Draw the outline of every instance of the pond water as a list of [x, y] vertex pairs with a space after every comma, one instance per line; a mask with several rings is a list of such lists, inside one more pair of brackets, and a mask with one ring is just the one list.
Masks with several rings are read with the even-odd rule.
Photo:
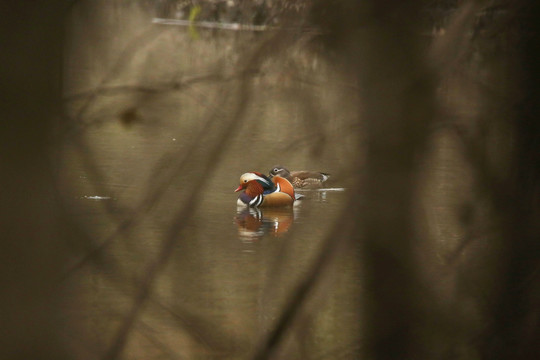
[[[80, 359], [112, 358], [141, 359], [249, 359], [274, 327], [299, 285], [311, 272], [320, 254], [334, 239], [335, 224], [347, 214], [346, 204], [351, 193], [351, 164], [358, 161], [357, 94], [346, 79], [309, 51], [309, 45], [302, 42], [281, 51], [268, 47], [266, 34], [201, 30], [195, 39], [186, 29], [151, 25], [151, 17], [87, 4], [73, 10], [67, 42], [65, 76], [66, 122], [61, 136], [64, 144], [59, 162], [59, 184], [70, 218], [80, 235], [71, 245], [72, 259], [64, 280], [69, 295], [65, 300], [68, 345]], [[287, 330], [275, 356], [285, 359], [351, 358], [358, 351], [359, 267], [357, 253], [339, 247], [333, 254]], [[241, 174], [252, 170], [266, 173], [278, 163], [295, 170], [311, 170], [332, 173], [327, 190], [301, 191], [305, 198], [292, 209], [238, 209], [236, 188]], [[264, 44], [268, 56], [246, 62]]]
[[[226, 183], [218, 192], [200, 200], [205, 206], [178, 211], [178, 198], [166, 196], [142, 217], [124, 208], [121, 195], [130, 191], [120, 184], [101, 184], [112, 192], [83, 192], [71, 198], [74, 216], [90, 241], [67, 275], [72, 297], [66, 301], [70, 322], [78, 330], [71, 333], [71, 345], [82, 359], [108, 355], [120, 337], [126, 341], [119, 353], [126, 358], [231, 359], [249, 358], [268, 331], [272, 329], [296, 287], [310, 271], [333, 224], [343, 211], [348, 191], [342, 188], [301, 191], [304, 197], [295, 208], [255, 209], [237, 208], [236, 182]], [[358, 325], [357, 303], [358, 281], [357, 266], [354, 254], [342, 253], [338, 262], [327, 268], [325, 278], [315, 289], [302, 307], [301, 314], [287, 333], [285, 344], [280, 351], [287, 359], [324, 358], [325, 354], [353, 354], [356, 348]], [[167, 214], [175, 209], [181, 218]], [[91, 181], [83, 177], [82, 183]]]
[[[197, 136], [198, 122], [178, 122], [171, 114], [176, 98], [170, 99], [161, 110], [152, 103], [140, 108], [143, 117], [148, 107], [164, 119], [159, 126], [147, 126], [143, 123], [129, 129], [115, 121], [115, 109], [126, 101], [122, 98], [108, 106], [104, 116], [111, 120], [91, 127], [66, 139], [59, 179], [67, 208], [80, 235], [72, 244], [72, 262], [66, 272], [65, 283], [70, 295], [65, 301], [69, 345], [79, 358], [98, 358], [249, 359], [272, 330], [298, 287], [312, 271], [326, 241], [333, 241], [334, 224], [347, 214], [346, 205], [350, 192], [340, 166], [334, 161], [335, 151], [328, 147], [319, 159], [297, 153], [288, 157], [293, 167], [332, 173], [328, 189], [298, 190], [304, 196], [297, 207], [279, 209], [238, 209], [236, 188], [241, 174], [248, 171], [268, 172], [276, 163], [285, 163], [283, 154], [276, 158], [271, 155], [284, 146], [282, 142], [266, 143], [261, 135], [248, 142], [241, 136], [233, 136], [220, 151], [221, 160], [209, 162], [211, 142]], [[358, 327], [359, 268], [357, 253], [341, 249], [327, 255], [332, 261], [326, 265], [286, 333], [278, 354], [288, 359], [324, 358], [328, 354], [343, 354], [345, 359], [358, 350]], [[242, 152], [248, 144], [250, 151]]]

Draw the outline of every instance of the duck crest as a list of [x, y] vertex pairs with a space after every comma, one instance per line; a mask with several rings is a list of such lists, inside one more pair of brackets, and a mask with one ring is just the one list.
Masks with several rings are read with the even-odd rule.
[[267, 176], [259, 172], [252, 172], [260, 178], [255, 180], [258, 182], [259, 182], [264, 189], [265, 191], [274, 188], [274, 185], [271, 179]]

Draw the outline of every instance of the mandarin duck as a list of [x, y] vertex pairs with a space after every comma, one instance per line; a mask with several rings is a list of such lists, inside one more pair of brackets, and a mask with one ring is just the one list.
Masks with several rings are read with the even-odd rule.
[[288, 180], [292, 184], [294, 188], [305, 188], [307, 189], [322, 188], [325, 181], [327, 181], [330, 176], [330, 174], [320, 172], [308, 171], [290, 171], [284, 167], [279, 165], [275, 165], [270, 172], [270, 176], [279, 176]]
[[255, 172], [243, 173], [240, 179], [240, 184], [235, 192], [244, 190], [240, 195], [237, 201], [238, 205], [253, 207], [266, 207], [289, 206], [293, 204], [297, 198], [292, 185], [289, 181], [284, 178], [279, 176], [275, 176], [271, 179], [261, 173]]

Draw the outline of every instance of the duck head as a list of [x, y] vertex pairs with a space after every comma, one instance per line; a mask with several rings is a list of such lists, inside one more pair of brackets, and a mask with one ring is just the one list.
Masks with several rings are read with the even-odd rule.
[[280, 176], [286, 179], [291, 180], [289, 179], [291, 175], [288, 169], [280, 165], [275, 165], [270, 172], [270, 176]]
[[250, 196], [255, 196], [263, 194], [265, 192], [271, 191], [275, 189], [274, 183], [266, 176], [260, 173], [256, 172], [249, 172], [241, 175], [240, 179], [240, 183], [238, 187], [235, 191], [236, 192], [244, 190]]

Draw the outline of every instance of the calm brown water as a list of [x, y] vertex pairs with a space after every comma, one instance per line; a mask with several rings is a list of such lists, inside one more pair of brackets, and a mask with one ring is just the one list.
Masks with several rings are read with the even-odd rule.
[[[332, 76], [325, 64], [308, 56], [302, 48], [269, 57], [261, 66], [264, 71], [249, 80], [249, 100], [241, 93], [242, 81], [233, 77], [249, 53], [258, 46], [261, 37], [253, 34], [203, 32], [197, 41], [185, 29], [152, 27], [138, 16], [110, 19], [111, 13], [97, 11], [90, 19], [75, 10], [66, 68], [66, 111], [71, 120], [65, 131], [60, 171], [61, 189], [71, 216], [82, 236], [73, 243], [72, 269], [67, 269], [66, 340], [79, 359], [95, 359], [111, 354], [129, 359], [248, 359], [275, 324], [297, 285], [309, 273], [325, 239], [332, 239], [332, 225], [346, 214], [345, 205], [349, 191], [305, 191], [301, 205], [287, 210], [238, 211], [236, 203], [239, 175], [249, 171], [268, 172], [275, 164], [332, 173], [332, 188], [348, 188], [350, 163], [360, 155], [355, 152], [359, 135], [351, 116], [356, 110], [355, 101], [332, 91], [345, 85], [340, 76]], [[335, 259], [326, 270], [285, 337], [277, 357], [286, 359], [349, 358], [358, 350], [358, 320], [359, 268], [355, 252], [338, 251]], [[210, 73], [232, 80], [203, 80]], [[316, 83], [308, 85], [296, 75]], [[174, 87], [197, 78], [188, 86]]]
[[[235, 359], [248, 358], [264, 334], [271, 329], [293, 289], [309, 270], [320, 248], [337, 218], [343, 214], [347, 191], [304, 191], [305, 199], [293, 209], [250, 210], [237, 208], [235, 188], [240, 174], [216, 174], [194, 206], [183, 210], [191, 183], [180, 176], [175, 178], [156, 203], [144, 215], [137, 212], [146, 207], [144, 197], [140, 192], [150, 191], [130, 177], [131, 182], [118, 180], [129, 172], [130, 165], [122, 155], [125, 147], [110, 145], [107, 149], [117, 158], [100, 157], [95, 162], [106, 178], [97, 185], [91, 174], [82, 170], [77, 162], [67, 164], [76, 179], [68, 201], [75, 210], [74, 218], [87, 235], [88, 243], [78, 244], [80, 257], [74, 260], [75, 269], [69, 274], [72, 298], [65, 300], [71, 314], [69, 320], [76, 330], [72, 334], [72, 345], [82, 358], [94, 358], [104, 353], [110, 347], [135, 305], [135, 300], [144, 287], [149, 290], [129, 329], [123, 354], [128, 358], [226, 358]], [[299, 320], [287, 338], [284, 354], [289, 358], [315, 358], [326, 353], [346, 353], [354, 351], [358, 327], [356, 300], [358, 288], [358, 270], [354, 254], [341, 254], [339, 262], [328, 269], [326, 278], [306, 304]], [[152, 150], [148, 156], [140, 156], [131, 166], [137, 167], [151, 159]], [[163, 151], [163, 144], [157, 143], [158, 152]], [[84, 258], [84, 264], [75, 265]], [[171, 230], [180, 225], [178, 232]]]
[[[62, 130], [64, 143], [59, 164], [59, 179], [68, 212], [80, 235], [71, 245], [72, 267], [66, 270], [66, 342], [77, 358], [176, 359], [249, 359], [280, 316], [292, 293], [311, 270], [324, 242], [334, 240], [333, 225], [341, 219], [350, 216], [346, 204], [360, 182], [362, 126], [358, 118], [360, 104], [356, 84], [311, 51], [304, 41], [293, 42], [285, 49], [269, 47], [261, 62], [245, 62], [268, 39], [262, 34], [201, 31], [196, 39], [184, 28], [151, 26], [151, 17], [126, 9], [107, 11], [107, 6], [84, 5], [74, 9], [66, 58], [65, 78], [67, 127]], [[339, 248], [287, 332], [275, 359], [355, 359], [360, 344], [360, 266], [356, 250]], [[449, 298], [452, 280], [439, 281], [444, 254], [463, 236], [456, 210], [468, 196], [470, 178], [454, 139], [443, 131], [433, 134], [432, 150], [421, 175], [423, 188], [417, 216], [430, 226], [419, 227], [425, 274], [438, 297]], [[333, 174], [328, 187], [346, 190], [306, 191], [301, 205], [292, 209], [249, 211], [237, 210], [235, 189], [241, 174], [252, 170], [266, 173], [277, 163], [295, 170], [317, 170]], [[257, 69], [246, 78], [239, 75], [253, 66]]]

